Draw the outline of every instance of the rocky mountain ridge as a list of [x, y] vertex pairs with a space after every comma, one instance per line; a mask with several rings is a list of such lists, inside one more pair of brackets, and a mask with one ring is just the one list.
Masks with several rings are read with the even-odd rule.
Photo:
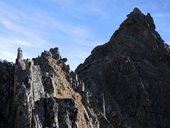
[[115, 31], [110, 40], [106, 44], [98, 46], [92, 50], [91, 55], [86, 59], [84, 63], [79, 65], [75, 72], [71, 71], [68, 65], [64, 63], [68, 60], [61, 57], [58, 48], [53, 48], [48, 51], [44, 51], [39, 57], [31, 59], [23, 59], [23, 55], [21, 47], [18, 49], [16, 62], [12, 63], [5, 61], [0, 61], [0, 127], [5, 128], [166, 128], [170, 127], [170, 92], [170, 54], [169, 47], [162, 39], [155, 29], [155, 25], [153, 19], [149, 13], [145, 15], [136, 7], [131, 13], [127, 15], [127, 19], [120, 25], [119, 29]]
[[[170, 127], [170, 113], [169, 109], [170, 105], [170, 95], [168, 90], [170, 89], [169, 84], [170, 86], [170, 62], [169, 64], [170, 57], [169, 46], [166, 44], [164, 42], [156, 31], [153, 19], [149, 13], [145, 15], [136, 7], [128, 16], [127, 14], [127, 19], [121, 24], [119, 29], [115, 31], [109, 42], [103, 45], [97, 47], [92, 50], [91, 55], [87, 58], [83, 64], [80, 64], [76, 70], [76, 72], [81, 80], [85, 82], [85, 88], [91, 92], [95, 97], [97, 96], [99, 100], [101, 98], [99, 96], [102, 92], [105, 96], [106, 116], [112, 124], [117, 127], [126, 128], [151, 128]], [[95, 99], [92, 104], [97, 104]]]
[[[0, 97], [1, 101], [0, 110], [1, 110], [0, 117], [0, 126], [6, 128], [42, 128], [46, 127], [51, 128], [93, 128], [100, 124], [96, 116], [96, 123], [93, 124], [90, 120], [89, 112], [86, 109], [82, 102], [82, 96], [80, 95], [84, 90], [83, 88], [84, 86], [82, 81], [79, 81], [75, 73], [70, 71], [69, 65], [64, 64], [68, 60], [65, 58], [61, 58], [57, 47], [49, 50], [51, 51], [44, 51], [39, 57], [31, 59], [23, 59], [23, 55], [21, 47], [19, 48], [18, 51], [16, 62], [15, 64], [7, 62], [0, 62], [1, 80], [1, 86], [0, 90], [1, 92]], [[87, 98], [84, 96], [85, 100]]]

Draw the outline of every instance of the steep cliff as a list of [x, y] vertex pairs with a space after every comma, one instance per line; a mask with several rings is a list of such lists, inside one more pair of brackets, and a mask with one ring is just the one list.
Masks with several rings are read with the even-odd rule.
[[93, 127], [89, 120], [89, 116], [85, 108], [82, 103], [80, 94], [73, 89], [73, 80], [77, 87], [81, 87], [81, 83], [76, 82], [72, 77], [76, 75], [72, 72], [70, 72], [69, 66], [64, 63], [68, 60], [65, 58], [61, 58], [61, 57], [58, 51], [58, 48], [50, 49], [50, 51], [44, 51], [39, 58], [34, 58], [31, 60], [27, 59], [23, 59], [22, 51], [19, 47], [17, 58], [15, 64], [4, 61], [5, 62], [0, 62], [0, 73], [1, 77], [0, 86], [0, 113], [0, 127], [5, 128], [42, 128], [46, 127], [51, 128], [89, 128]]
[[[127, 14], [127, 19], [121, 24], [119, 29], [115, 31], [109, 42], [103, 45], [97, 47], [92, 50], [91, 55], [87, 58], [83, 64], [80, 64], [76, 70], [76, 72], [81, 80], [85, 82], [85, 91], [91, 94], [91, 98], [96, 100], [91, 100], [91, 103], [87, 105], [92, 109], [98, 111], [102, 112], [115, 127], [122, 128], [166, 128], [170, 127], [170, 92], [169, 94], [170, 86], [170, 55], [169, 46], [166, 44], [164, 42], [156, 31], [153, 19], [150, 14], [144, 15], [139, 9], [135, 8], [128, 16]], [[101, 102], [103, 97], [104, 108]]]

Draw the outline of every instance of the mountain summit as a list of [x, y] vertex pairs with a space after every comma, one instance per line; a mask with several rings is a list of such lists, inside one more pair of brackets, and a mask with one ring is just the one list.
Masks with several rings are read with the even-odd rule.
[[[108, 43], [97, 47], [92, 50], [91, 55], [87, 58], [83, 64], [80, 64], [76, 70], [76, 72], [80, 78], [85, 84], [85, 88], [95, 97], [99, 98], [101, 94], [105, 96], [105, 110], [106, 116], [110, 122], [112, 122], [113, 126], [123, 128], [163, 128], [170, 127], [170, 95], [169, 91], [170, 87], [170, 57], [169, 46], [166, 44], [164, 42], [158, 33], [155, 29], [155, 25], [153, 19], [149, 13], [145, 15], [136, 7], [131, 13], [127, 15], [127, 19], [120, 25], [119, 29], [115, 31]], [[97, 110], [100, 111], [100, 107], [97, 104], [95, 99], [92, 104], [95, 104]]]
[[165, 44], [161, 37], [155, 29], [155, 25], [153, 19], [149, 13], [145, 15], [136, 7], [131, 13], [127, 15], [127, 18], [114, 33], [108, 42], [103, 45], [98, 46], [93, 49], [90, 56], [81, 64], [77, 68], [75, 72], [70, 71], [69, 65], [66, 64], [67, 59], [61, 57], [57, 48], [53, 48], [48, 51], [44, 51], [39, 57], [31, 59], [24, 59], [22, 49], [18, 47], [18, 52], [15, 63], [11, 63], [6, 61], [0, 61], [0, 127], [3, 128], [170, 128], [170, 122], [170, 53], [169, 46]]

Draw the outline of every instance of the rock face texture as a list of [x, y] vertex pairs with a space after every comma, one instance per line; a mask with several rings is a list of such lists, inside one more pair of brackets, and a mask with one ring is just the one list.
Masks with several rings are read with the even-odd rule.
[[[169, 47], [161, 38], [159, 34], [155, 31], [155, 27], [154, 22], [150, 14], [145, 15], [141, 13], [140, 9], [135, 8], [128, 16], [127, 14], [127, 19], [121, 24], [119, 29], [115, 31], [109, 42], [103, 45], [97, 47], [92, 50], [91, 55], [87, 58], [83, 64], [80, 64], [76, 70], [78, 76], [84, 83], [85, 91], [91, 94], [91, 99], [95, 99], [90, 102], [87, 106], [96, 111], [102, 112], [108, 120], [114, 127], [119, 128], [169, 128], [170, 126], [170, 56], [170, 52]], [[102, 107], [102, 100], [104, 105]]]
[[61, 58], [61, 57], [58, 51], [58, 48], [50, 49], [50, 51], [44, 51], [39, 58], [34, 58], [31, 60], [27, 59], [23, 59], [22, 51], [19, 47], [16, 62], [15, 64], [4, 61], [0, 62], [0, 102], [0, 127], [3, 128], [87, 128], [91, 125], [89, 122], [88, 113], [85, 114], [86, 110], [82, 103], [80, 94], [73, 89], [73, 81], [77, 84], [76, 86], [82, 85], [72, 79], [73, 74], [75, 76], [74, 72], [70, 72], [69, 66], [64, 63], [68, 60], [65, 58]]
[[31, 59], [23, 59], [23, 52], [21, 48], [19, 48], [16, 60], [16, 63], [10, 63], [6, 61], [0, 61], [0, 128], [170, 128], [170, 122], [170, 53], [169, 46], [162, 40], [160, 36], [155, 30], [154, 22], [150, 14], [144, 15], [139, 9], [135, 8], [127, 17], [127, 19], [121, 24], [119, 29], [115, 31], [110, 40], [105, 44], [94, 48], [90, 56], [86, 59], [84, 63], [79, 65], [75, 72], [70, 71], [69, 65], [66, 65], [67, 59], [61, 57], [57, 48], [50, 49], [49, 51], [44, 51], [39, 57]]

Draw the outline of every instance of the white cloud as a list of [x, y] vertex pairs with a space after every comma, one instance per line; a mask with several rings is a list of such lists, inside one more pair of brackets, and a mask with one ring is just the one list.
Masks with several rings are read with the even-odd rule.
[[[0, 11], [1, 15], [0, 16], [0, 24], [6, 28], [10, 34], [2, 37], [2, 34], [0, 37], [0, 58], [4, 59], [5, 58], [11, 61], [15, 61], [17, 48], [20, 47], [24, 48], [24, 54], [26, 58], [36, 56], [40, 53], [42, 49], [47, 50], [51, 47], [58, 46], [62, 51], [62, 56], [69, 58], [71, 64], [73, 69], [75, 68], [75, 65], [77, 65], [85, 59], [89, 53], [92, 48], [93, 47], [98, 44], [97, 40], [95, 38], [94, 34], [89, 26], [82, 25], [71, 22], [60, 17], [54, 16], [48, 14], [42, 10], [34, 9], [34, 13], [27, 14], [27, 15], [23, 12], [1, 2], [0, 3], [1, 6]], [[78, 18], [82, 13], [85, 14], [106, 15], [100, 10], [100, 6], [96, 4], [95, 8], [95, 3], [91, 4], [89, 9], [88, 4], [78, 3], [73, 0], [69, 1], [65, 0], [65, 2], [57, 0], [53, 0], [61, 5], [65, 8], [70, 9], [66, 12], [73, 11], [69, 14], [72, 15], [77, 14]], [[50, 39], [52, 34], [55, 37], [52, 39]], [[52, 32], [50, 33], [48, 32], [49, 28]], [[50, 41], [56, 41], [55, 43], [51, 43]], [[70, 52], [67, 51], [70, 50]], [[81, 4], [79, 5], [76, 4]]]
[[11, 30], [17, 30], [15, 25], [9, 20], [4, 18], [4, 17], [1, 16], [0, 19], [0, 23], [2, 24], [7, 28]]
[[21, 40], [17, 40], [14, 42], [18, 45], [30, 47], [31, 46], [32, 48], [33, 44], [32, 43]]

